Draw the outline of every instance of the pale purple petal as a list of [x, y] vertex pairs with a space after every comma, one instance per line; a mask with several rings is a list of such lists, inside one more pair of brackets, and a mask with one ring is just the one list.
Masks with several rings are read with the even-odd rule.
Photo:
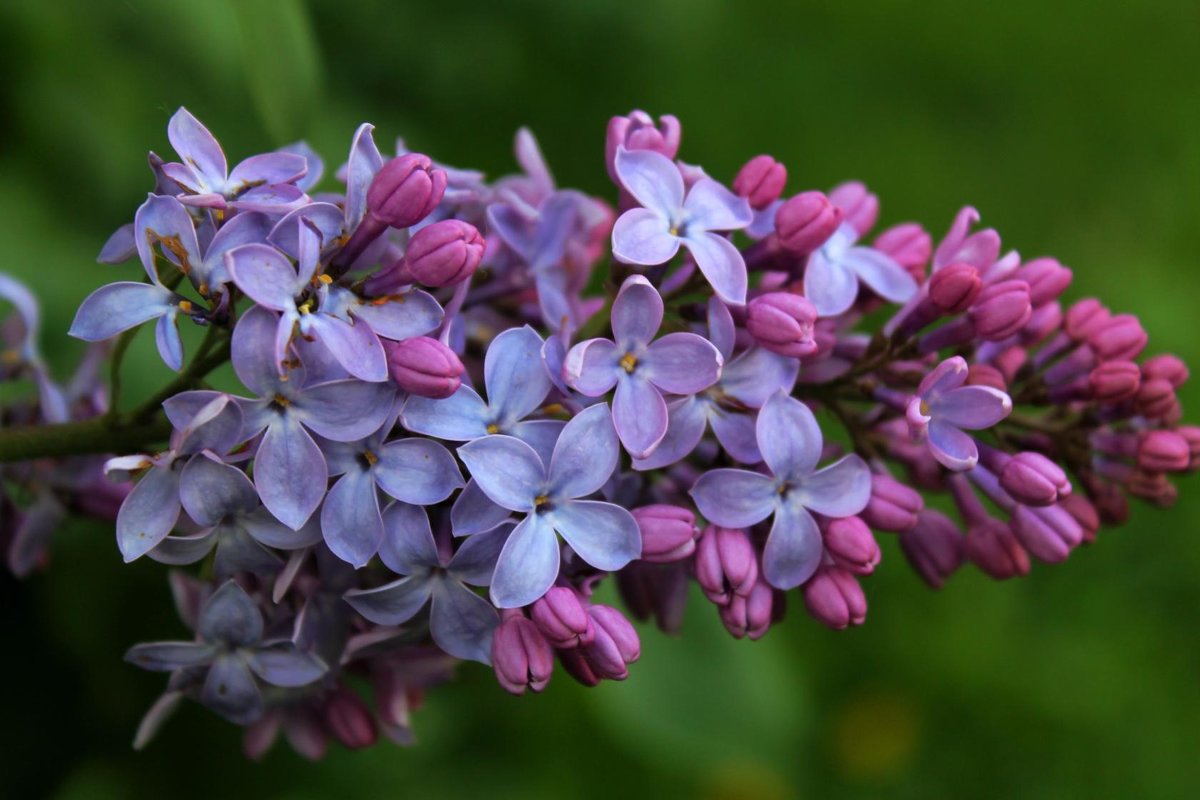
[[164, 401], [163, 408], [172, 425], [183, 434], [179, 446], [182, 451], [198, 452], [206, 449], [221, 454], [226, 453], [239, 443], [243, 424], [242, 413], [234, 397], [210, 390], [195, 390], [177, 394]]
[[702, 515], [708, 520], [721, 526], [739, 528], [755, 524], [771, 514], [775, 506], [778, 495], [772, 478], [760, 473], [737, 469], [717, 469], [701, 475], [689, 492]]
[[784, 502], [777, 510], [763, 553], [763, 571], [768, 583], [781, 590], [793, 589], [807, 581], [820, 565], [823, 549], [822, 538], [816, 522], [808, 511], [798, 503]]
[[552, 386], [541, 361], [542, 339], [531, 327], [524, 326], [503, 331], [489, 344], [485, 357], [484, 381], [490, 407], [500, 421], [511, 423], [520, 420], [539, 407]]
[[549, 466], [549, 490], [555, 499], [582, 497], [598, 491], [608, 479], [617, 465], [620, 449], [612, 418], [606, 404], [599, 403], [584, 410], [567, 423], [558, 437]]
[[289, 642], [281, 645], [256, 650], [248, 656], [248, 666], [259, 678], [271, 685], [288, 688], [304, 686], [314, 682], [329, 670], [316, 656], [297, 650], [294, 644]]
[[836, 316], [845, 312], [854, 304], [858, 293], [858, 279], [855, 273], [826, 257], [822, 251], [817, 251], [809, 259], [804, 276], [804, 294], [815, 306], [820, 316], [825, 317]]
[[162, 255], [186, 274], [201, 266], [200, 253], [193, 221], [184, 206], [174, 197], [150, 195], [136, 213], [133, 232], [137, 250], [147, 275], [157, 283], [158, 274], [155, 264], [154, 245], [161, 245]]
[[706, 425], [706, 409], [709, 402], [689, 396], [670, 403], [668, 410], [668, 426], [666, 435], [652, 453], [646, 459], [633, 459], [633, 467], [637, 470], [649, 470], [671, 465], [690, 454], [698, 444], [703, 436]]
[[396, 391], [391, 383], [370, 383], [354, 380], [343, 380], [306, 386], [302, 395], [294, 398], [293, 409], [301, 413], [304, 424], [323, 437], [339, 441], [353, 441], [364, 438], [378, 430], [392, 412]]
[[612, 253], [615, 258], [625, 263], [649, 266], [666, 263], [678, 252], [681, 240], [670, 232], [670, 222], [658, 213], [647, 208], [635, 208], [627, 211], [620, 216], [614, 225], [612, 235]]
[[126, 661], [143, 669], [154, 671], [173, 671], [184, 668], [202, 666], [212, 662], [217, 650], [211, 645], [196, 642], [176, 641], [162, 641], [135, 645], [128, 650], [124, 657]]
[[295, 308], [295, 296], [303, 290], [304, 284], [297, 276], [295, 268], [279, 251], [267, 245], [251, 243], [230, 251], [225, 256], [226, 269], [236, 285], [258, 305], [277, 311], [282, 311]]
[[300, 529], [316, 509], [325, 493], [327, 469], [323, 456], [318, 446], [292, 415], [287, 414], [273, 421], [268, 427], [257, 452], [254, 465], [254, 482], [263, 503], [274, 516], [294, 530]]
[[[147, 553], [148, 557], [159, 563], [176, 566], [192, 564], [207, 556], [220, 541], [219, 530], [211, 527], [198, 534], [187, 536], [167, 536], [154, 548]], [[214, 562], [214, 575], [217, 575]]]
[[208, 600], [201, 611], [198, 621], [197, 631], [203, 640], [210, 643], [219, 643], [237, 647], [252, 645], [261, 640], [264, 628], [262, 616], [254, 602], [245, 591], [232, 579], [220, 586]]
[[157, 349], [165, 364], [173, 370], [178, 371], [182, 368], [183, 360], [183, 348], [177, 324], [176, 317], [172, 310], [160, 317], [155, 326], [155, 337]]
[[458, 448], [457, 452], [479, 487], [493, 501], [504, 507], [514, 511], [531, 511], [534, 506], [534, 499], [545, 490], [546, 474], [542, 461], [529, 445], [511, 436], [495, 435], [474, 440]]
[[683, 240], [704, 276], [720, 299], [728, 304], [741, 305], [745, 303], [748, 281], [745, 263], [739, 250], [727, 239], [717, 234], [708, 232], [691, 233]]
[[503, 242], [525, 262], [529, 263], [533, 253], [533, 224], [531, 218], [532, 210], [527, 205], [523, 205], [525, 212], [513, 205], [505, 204], [493, 204], [487, 208], [487, 218], [490, 230], [499, 236]]
[[679, 332], [668, 334], [653, 342], [641, 359], [640, 367], [644, 376], [664, 392], [675, 394], [694, 394], [714, 384], [720, 376], [723, 360], [718, 350], [711, 342], [696, 334]]
[[362, 567], [376, 554], [384, 535], [384, 526], [379, 507], [375, 480], [368, 471], [356, 470], [347, 473], [337, 480], [328, 492], [321, 510], [321, 526], [326, 544], [337, 557], [356, 567]]
[[250, 189], [228, 204], [242, 212], [261, 212], [271, 214], [283, 214], [310, 203], [310, 198], [299, 188], [290, 184], [278, 184], [269, 186], [260, 186]]
[[567, 384], [584, 395], [594, 397], [605, 394], [613, 388], [621, 374], [616, 345], [609, 340], [599, 338], [579, 342], [569, 350], [563, 365], [563, 377]]
[[727, 305], [718, 298], [714, 297], [709, 300], [707, 308], [707, 316], [708, 338], [718, 350], [724, 361], [728, 362], [733, 353], [736, 342], [736, 327], [731, 313]]
[[1012, 401], [1006, 393], [992, 387], [977, 385], [971, 385], [953, 389], [929, 401], [930, 416], [961, 429], [972, 430], [986, 429], [996, 424], [1008, 416], [1012, 409]]
[[388, 568], [400, 575], [409, 575], [442, 565], [426, 511], [422, 507], [400, 502], [391, 504], [384, 512], [383, 517], [385, 533], [379, 551], [381, 559]]
[[370, 590], [351, 590], [344, 595], [344, 599], [361, 615], [372, 622], [381, 625], [398, 625], [408, 621], [419, 612], [431, 596], [433, 584], [427, 571], [423, 571]]
[[506, 525], [502, 528], [473, 536], [464, 540], [445, 568], [452, 577], [465, 583], [478, 586], [486, 586], [490, 584], [497, 559], [512, 529], [512, 525]]
[[923, 398], [933, 398], [963, 385], [967, 377], [968, 367], [965, 359], [960, 356], [954, 356], [941, 362], [929, 373], [922, 379], [915, 394]]
[[242, 161], [230, 172], [226, 185], [226, 193], [232, 195], [252, 185], [261, 184], [271, 184], [294, 183], [305, 174], [307, 168], [306, 159], [302, 155], [284, 152], [271, 152], [252, 156]]
[[628, 150], [618, 148], [615, 159], [615, 170], [622, 185], [641, 205], [657, 213], [665, 219], [671, 220], [682, 209], [684, 198], [684, 182], [679, 170], [671, 160], [656, 152], [648, 150]]
[[948, 469], [955, 471], [963, 471], [973, 468], [978, 460], [978, 449], [973, 439], [961, 430], [946, 422], [935, 419], [928, 426], [928, 447], [935, 459]]
[[125, 561], [130, 562], [143, 555], [158, 544], [174, 527], [180, 513], [179, 494], [179, 473], [169, 468], [153, 468], [148, 470], [133, 488], [120, 507], [116, 522], [117, 543]]
[[633, 458], [647, 458], [665, 437], [668, 421], [666, 403], [658, 389], [647, 380], [635, 375], [623, 376], [618, 383], [613, 402], [612, 416], [621, 443]]
[[226, 655], [217, 659], [210, 668], [199, 698], [203, 704], [237, 724], [247, 724], [261, 717], [263, 710], [262, 696], [251, 672], [243, 660], [233, 655]]
[[181, 473], [179, 481], [180, 502], [191, 519], [203, 526], [208, 527], [216, 525], [226, 517], [251, 511], [258, 505], [258, 497], [250, 480], [242, 470], [225, 464], [207, 455], [203, 454], [190, 460]]
[[870, 498], [872, 484], [870, 470], [861, 457], [851, 454], [808, 476], [790, 494], [809, 509], [826, 516], [838, 518], [851, 516], [860, 513], [866, 506]]
[[257, 541], [271, 548], [287, 550], [297, 550], [314, 545], [323, 539], [318, 517], [314, 516], [298, 530], [294, 530], [275, 519], [266, 508], [259, 508], [250, 514], [242, 516], [239, 521], [241, 528]]
[[488, 407], [474, 390], [464, 384], [451, 397], [440, 400], [411, 396], [406, 401], [400, 418], [404, 427], [411, 431], [450, 441], [467, 441], [486, 436], [489, 419]]
[[219, 191], [224, 184], [227, 172], [227, 163], [221, 147], [215, 138], [204, 125], [189, 112], [181, 106], [171, 118], [168, 125], [168, 139], [174, 149], [184, 163], [196, 171], [205, 181], [205, 188]]
[[566, 423], [560, 420], [531, 420], [512, 425], [507, 433], [529, 444], [538, 454], [544, 463], [549, 463], [558, 439]]
[[323, 313], [308, 316], [308, 329], [330, 352], [342, 367], [352, 376], [368, 382], [382, 382], [388, 379], [387, 358], [379, 339], [365, 321], [352, 324]]
[[495, 608], [486, 600], [456, 581], [442, 579], [434, 582], [430, 619], [430, 633], [436, 645], [448, 654], [457, 658], [491, 664], [490, 653], [493, 630], [499, 623], [499, 616]]
[[433, 297], [424, 291], [412, 290], [406, 293], [388, 298], [387, 302], [377, 303], [371, 301], [359, 302], [347, 308], [351, 316], [366, 322], [376, 334], [388, 339], [401, 340], [431, 332], [441, 324], [444, 314], [443, 309]]
[[509, 519], [509, 510], [497, 504], [486, 495], [475, 480], [470, 479], [451, 507], [451, 527], [455, 536], [469, 536], [491, 531]]
[[575, 500], [557, 506], [548, 516], [551, 524], [583, 560], [595, 568], [607, 571], [619, 570], [641, 555], [641, 535], [636, 521], [630, 512], [620, 506], [600, 501]]
[[98, 263], [111, 264], [122, 264], [137, 255], [137, 247], [134, 238], [134, 227], [132, 223], [127, 223], [118, 228], [108, 239], [97, 257]]
[[419, 505], [433, 505], [449, 497], [454, 491], [464, 485], [457, 463], [449, 451], [440, 444], [426, 439], [412, 438], [389, 442], [378, 453], [378, 460], [373, 469], [374, 476], [380, 487], [391, 496], [404, 502]]
[[578, 211], [578, 193], [565, 191], [555, 193], [546, 199], [538, 209], [538, 217], [528, 256], [530, 265], [536, 272], [543, 272], [560, 266], [564, 258], [567, 241], [575, 227], [574, 221]]
[[371, 182], [383, 165], [383, 159], [373, 139], [374, 126], [364, 122], [357, 130], [353, 139], [346, 172], [345, 218], [347, 231], [353, 231], [362, 220], [366, 212], [366, 195]]
[[619, 349], [628, 350], [647, 345], [654, 337], [662, 322], [664, 306], [660, 295], [650, 282], [640, 275], [633, 275], [625, 280], [612, 304], [611, 323], [615, 341]]
[[210, 292], [218, 286], [230, 281], [224, 257], [227, 252], [244, 245], [263, 242], [271, 229], [271, 219], [263, 214], [249, 212], [238, 214], [221, 226], [205, 250], [203, 263], [194, 271], [192, 278], [195, 283]]
[[269, 397], [280, 388], [279, 370], [272, 348], [267, 344], [274, 342], [278, 324], [276, 315], [267, 309], [256, 306], [246, 311], [236, 325], [232, 339], [231, 360], [238, 379], [251, 391], [260, 396]]
[[711, 178], [702, 178], [690, 187], [682, 208], [687, 212], [686, 223], [689, 228], [710, 231], [726, 231], [744, 228], [753, 221], [754, 214], [747, 200], [736, 195], [727, 188]]
[[307, 191], [317, 185], [323, 176], [325, 167], [323, 159], [306, 141], [301, 140], [279, 148], [278, 152], [298, 154], [305, 159], [305, 173], [303, 177], [295, 181], [296, 185]]
[[841, 257], [841, 264], [856, 274], [860, 280], [877, 294], [893, 303], [905, 303], [917, 292], [917, 283], [905, 269], [884, 253], [869, 247], [852, 247]]
[[823, 445], [823, 436], [813, 413], [804, 403], [779, 391], [762, 406], [756, 424], [756, 436], [759, 451], [773, 474], [782, 478], [790, 478], [808, 475], [816, 465], [820, 457]]
[[128, 329], [162, 316], [171, 310], [172, 293], [162, 286], [133, 282], [118, 282], [103, 286], [92, 293], [82, 303], [69, 330], [70, 336], [87, 341], [104, 341]]
[[498, 608], [519, 608], [530, 604], [542, 596], [553, 584], [559, 572], [559, 544], [555, 532], [543, 515], [529, 514], [512, 532], [499, 556], [490, 589], [490, 597]]
[[275, 224], [267, 236], [267, 241], [294, 259], [299, 258], [299, 234], [301, 227], [301, 219], [305, 220], [318, 231], [323, 245], [328, 245], [342, 234], [344, 218], [342, 209], [332, 203], [319, 202], [308, 204], [288, 213]]
[[796, 381], [800, 369], [798, 359], [775, 354], [763, 348], [755, 347], [746, 351], [724, 365], [718, 385], [721, 391], [733, 397], [750, 408], [761, 408], [773, 394], [781, 390], [786, 394], [790, 393]]
[[727, 454], [735, 460], [744, 464], [756, 464], [764, 460], [757, 444], [756, 419], [752, 414], [737, 412], [716, 407], [709, 413], [709, 422], [718, 441]]

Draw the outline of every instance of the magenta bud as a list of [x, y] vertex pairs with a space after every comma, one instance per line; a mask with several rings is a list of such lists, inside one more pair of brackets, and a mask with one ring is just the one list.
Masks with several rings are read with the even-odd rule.
[[1004, 374], [994, 366], [987, 364], [971, 364], [968, 370], [966, 385], [974, 385], [987, 386], [1008, 393], [1008, 383]]
[[1064, 471], [1055, 463], [1040, 453], [1029, 451], [1018, 453], [1009, 459], [1001, 471], [999, 477], [1001, 485], [1017, 502], [1032, 506], [1050, 506], [1072, 492], [1070, 483]]
[[439, 287], [457, 284], [469, 278], [475, 271], [482, 259], [485, 245], [484, 239], [473, 225], [456, 219], [450, 219], [433, 223], [417, 231], [410, 240], [405, 255], [405, 262], [412, 277], [426, 286]]
[[1057, 299], [1069, 286], [1073, 277], [1072, 271], [1053, 258], [1045, 257], [1031, 260], [1019, 268], [1012, 276], [1029, 284], [1031, 304], [1036, 308]]
[[1125, 493], [1118, 485], [1092, 477], [1088, 482], [1086, 486], [1088, 497], [1094, 505], [1103, 524], [1112, 526], [1124, 524], [1128, 520], [1130, 513], [1128, 498]]
[[727, 605], [734, 595], [748, 596], [759, 573], [756, 553], [746, 530], [710, 525], [702, 534], [697, 544], [694, 564], [697, 581], [708, 598], [717, 605]]
[[601, 676], [618, 681], [628, 675], [626, 665], [637, 661], [640, 656], [640, 640], [634, 627], [620, 611], [610, 606], [597, 604], [589, 607], [589, 613], [595, 625], [596, 637], [592, 644], [586, 647], [589, 659], [605, 675]]
[[671, 115], [661, 116], [657, 125], [649, 114], [640, 110], [635, 110], [627, 116], [618, 116], [610, 119], [606, 133], [605, 152], [607, 169], [613, 181], [618, 180], [615, 170], [616, 151], [620, 147], [630, 150], [650, 150], [661, 154], [670, 159], [674, 159], [677, 155], [681, 139], [681, 126], [678, 119]]
[[919, 283], [924, 281], [926, 267], [932, 254], [932, 238], [918, 223], [901, 223], [884, 231], [875, 239], [874, 248], [887, 255], [899, 264]]
[[1164, 379], [1153, 379], [1142, 383], [1137, 392], [1136, 399], [1137, 408], [1142, 415], [1150, 419], [1161, 419], [1168, 416], [1179, 404], [1173, 387], [1170, 382]]
[[553, 652], [549, 644], [532, 621], [516, 613], [505, 618], [496, 629], [492, 640], [491, 657], [494, 671], [498, 681], [505, 690], [516, 695], [521, 695], [526, 691], [541, 692], [551, 679], [554, 663]]
[[766, 633], [772, 623], [775, 610], [775, 592], [765, 581], [760, 579], [754, 585], [748, 596], [744, 597], [735, 595], [729, 604], [718, 608], [720, 619], [731, 635], [738, 639], [747, 638], [758, 640]]
[[1080, 526], [1083, 532], [1083, 540], [1088, 543], [1095, 540], [1096, 534], [1100, 526], [1100, 517], [1096, 506], [1082, 493], [1073, 493], [1060, 500], [1060, 506], [1068, 512]]
[[642, 543], [641, 560], [654, 563], [668, 563], [688, 558], [695, 552], [697, 539], [700, 533], [695, 524], [695, 515], [689, 510], [675, 505], [657, 504], [634, 509], [632, 513], [641, 531]]
[[1117, 404], [1133, 398], [1138, 394], [1141, 383], [1141, 372], [1137, 365], [1130, 361], [1106, 361], [1093, 369], [1087, 379], [1094, 399], [1100, 404]]
[[979, 294], [969, 313], [978, 336], [986, 341], [1000, 341], [1018, 332], [1029, 319], [1032, 313], [1028, 284], [1019, 280], [1004, 280], [985, 287]]
[[1167, 380], [1176, 390], [1187, 381], [1189, 376], [1189, 369], [1182, 360], [1173, 354], [1160, 354], [1150, 358], [1141, 364], [1141, 373], [1146, 380], [1159, 379]]
[[1030, 563], [1028, 555], [1017, 539], [1009, 525], [987, 516], [970, 527], [965, 538], [964, 555], [983, 572], [996, 580], [1003, 580], [1028, 574], [1030, 570]]
[[865, 575], [873, 572], [881, 557], [881, 552], [875, 539], [866, 523], [858, 516], [831, 519], [824, 528], [823, 535], [826, 551], [840, 566], [857, 574]]
[[325, 703], [324, 714], [325, 723], [332, 734], [342, 745], [350, 749], [361, 749], [373, 745], [377, 738], [377, 727], [369, 709], [355, 692], [340, 686]]
[[435, 167], [426, 155], [415, 153], [409, 153], [393, 159], [384, 164], [369, 186], [366, 198], [368, 213], [377, 220], [395, 228], [407, 228], [428, 216], [442, 200], [447, 183], [447, 176], [444, 171]]
[[1068, 512], [1057, 505], [1035, 508], [1018, 504], [1012, 516], [1011, 523], [1013, 530], [1021, 544], [1036, 558], [1048, 563], [1057, 563], [1065, 560], [1073, 548], [1082, 543], [1083, 533], [1082, 528]]
[[749, 302], [746, 313], [746, 329], [758, 344], [771, 351], [784, 356], [799, 357], [810, 355], [819, 348], [814, 339], [814, 327], [818, 314], [816, 308], [806, 297], [783, 291], [760, 295]]
[[1189, 447], [1190, 460], [1189, 465], [1189, 469], [1193, 470], [1200, 466], [1200, 427], [1192, 426], [1182, 426], [1175, 429], [1176, 433], [1185, 439]]
[[929, 281], [929, 300], [945, 314], [957, 314], [967, 311], [980, 295], [983, 285], [979, 271], [973, 266], [964, 262], [958, 262], [946, 266], [933, 273]]
[[863, 624], [867, 611], [866, 598], [858, 581], [852, 573], [838, 566], [822, 566], [802, 588], [806, 608], [812, 617], [833, 629], [838, 630]]
[[1137, 357], [1144, 349], [1148, 342], [1148, 336], [1136, 316], [1129, 314], [1120, 314], [1093, 328], [1088, 335], [1087, 343], [1101, 361], [1118, 360], [1126, 361]]
[[780, 244], [795, 255], [804, 255], [816, 250], [830, 238], [842, 222], [842, 213], [822, 192], [810, 191], [795, 195], [787, 200], [777, 209], [775, 220], [775, 228]]
[[787, 172], [785, 166], [768, 155], [758, 155], [743, 166], [735, 178], [732, 187], [736, 194], [746, 199], [753, 209], [760, 210], [768, 206], [780, 197], [787, 179]]
[[924, 509], [919, 513], [917, 526], [900, 534], [899, 541], [902, 550], [913, 569], [934, 589], [940, 589], [947, 578], [961, 566], [964, 556], [962, 535], [957, 525], [943, 513], [930, 509]]
[[1060, 304], [1056, 301], [1051, 301], [1039, 307], [1036, 307], [1021, 333], [1021, 339], [1023, 343], [1032, 345], [1043, 341], [1061, 329], [1063, 321], [1063, 312]]
[[863, 521], [872, 528], [879, 530], [899, 533], [913, 528], [917, 523], [919, 514], [924, 507], [923, 499], [920, 493], [886, 474], [873, 474], [870, 500], [861, 514]]
[[1140, 439], [1137, 452], [1137, 464], [1139, 469], [1149, 472], [1182, 472], [1187, 470], [1191, 460], [1189, 442], [1175, 431], [1163, 430], [1155, 430], [1145, 433]]
[[866, 234], [876, 223], [879, 211], [878, 197], [869, 191], [865, 184], [857, 181], [851, 181], [836, 186], [829, 194], [829, 200], [842, 211], [844, 221], [852, 226], [858, 233], [860, 237]]
[[570, 649], [591, 643], [596, 635], [585, 603], [574, 589], [563, 586], [551, 588], [544, 596], [533, 603], [530, 612], [531, 617], [541, 633], [553, 647], [560, 649]]
[[1094, 298], [1086, 298], [1075, 303], [1066, 312], [1064, 322], [1064, 328], [1070, 338], [1077, 342], [1084, 342], [1093, 330], [1107, 322], [1111, 315], [1107, 308]]
[[456, 354], [448, 347], [437, 340], [429, 337], [419, 336], [396, 342], [385, 342], [390, 374], [394, 382], [402, 389], [414, 395], [436, 399], [443, 399], [455, 393], [460, 386], [464, 367]]

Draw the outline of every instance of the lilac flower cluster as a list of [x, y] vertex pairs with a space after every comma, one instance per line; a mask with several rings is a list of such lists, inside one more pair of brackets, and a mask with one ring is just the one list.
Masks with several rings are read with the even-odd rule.
[[[303, 143], [247, 158], [230, 170], [222, 146], [183, 108], [167, 126], [177, 162], [150, 155], [154, 191], [100, 252], [104, 264], [139, 262], [144, 277], [104, 285], [83, 301], [69, 333], [94, 345], [68, 385], [55, 384], [37, 350], [38, 306], [24, 286], [0, 275], [0, 294], [15, 310], [4, 326], [0, 377], [31, 382], [37, 391], [3, 409], [3, 537], [12, 571], [24, 575], [46, 560], [48, 538], [70, 510], [114, 520], [120, 554], [173, 565], [171, 592], [191, 639], [135, 645], [126, 658], [169, 679], [136, 736], [142, 747], [186, 697], [245, 727], [245, 752], [258, 757], [282, 734], [300, 754], [318, 759], [333, 741], [354, 749], [386, 737], [411, 742], [409, 711], [462, 660], [490, 664], [500, 685], [514, 694], [545, 689], [557, 664], [584, 685], [625, 678], [641, 647], [629, 615], [677, 632], [693, 579], [733, 637], [759, 639], [779, 620], [794, 589], [813, 618], [836, 630], [864, 622], [864, 580], [881, 562], [876, 533], [895, 534], [911, 566], [935, 589], [968, 562], [998, 580], [1028, 573], [1032, 559], [1055, 563], [1128, 515], [1129, 496], [1168, 506], [1177, 497], [1169, 477], [1200, 464], [1200, 428], [1182, 426], [1177, 391], [1189, 372], [1170, 354], [1141, 359], [1148, 337], [1138, 320], [1086, 299], [1063, 305], [1073, 272], [1052, 258], [1023, 259], [965, 207], [938, 243], [917, 223], [900, 223], [873, 236], [879, 200], [861, 183], [786, 195], [787, 169], [768, 155], [750, 159], [728, 187], [678, 159], [680, 122], [639, 112], [611, 120], [604, 153], [617, 205], [557, 186], [530, 132], [515, 138], [521, 173], [491, 181], [405, 149], [385, 157], [366, 124], [354, 134], [336, 193], [323, 191], [323, 161]], [[119, 371], [130, 336], [151, 321], [162, 362], [178, 374], [160, 393], [132, 411], [118, 408]], [[925, 507], [921, 490], [948, 492], [958, 518]], [[231, 392], [206, 382], [228, 360], [242, 388]], [[179, 326], [203, 328], [203, 341], [189, 358]], [[610, 583], [629, 611], [598, 601]], [[846, 432], [849, 447], [827, 440], [832, 425]], [[112, 358], [107, 388], [97, 368]]]

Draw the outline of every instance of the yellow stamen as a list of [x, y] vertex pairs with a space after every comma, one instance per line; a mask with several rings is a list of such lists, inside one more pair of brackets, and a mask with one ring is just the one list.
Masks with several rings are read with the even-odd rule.
[[285, 397], [280, 394], [276, 394], [273, 399], [273, 403], [279, 406], [286, 407], [290, 405], [290, 401]]
[[619, 360], [619, 365], [628, 373], [632, 373], [637, 363], [637, 357], [632, 353], [627, 353]]
[[549, 502], [549, 497], [543, 494], [537, 496], [534, 501], [535, 506], [540, 506], [544, 505]]
[[318, 280], [322, 283], [326, 285], [330, 285], [333, 281], [332, 277], [326, 274], [322, 274], [318, 276]]
[[373, 466], [378, 462], [378, 457], [371, 451], [368, 450], [363, 453], [365, 459], [369, 465]]
[[193, 305], [190, 301], [186, 300], [181, 300], [178, 305], [180, 311], [186, 314], [190, 314], [193, 310]]
[[491, 423], [486, 426], [486, 432], [489, 434], [495, 434], [499, 433], [499, 428], [497, 424]]

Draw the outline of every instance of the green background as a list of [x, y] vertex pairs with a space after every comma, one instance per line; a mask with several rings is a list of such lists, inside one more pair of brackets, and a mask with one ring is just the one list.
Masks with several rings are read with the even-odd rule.
[[[609, 194], [601, 156], [606, 119], [635, 107], [678, 114], [684, 125], [683, 158], [727, 181], [749, 156], [768, 151], [788, 164], [792, 189], [823, 188], [855, 176], [879, 192], [885, 224], [916, 218], [940, 236], [961, 204], [972, 203], [1023, 255], [1055, 254], [1077, 271], [1071, 298], [1097, 293], [1115, 308], [1141, 314], [1157, 351], [1173, 351], [1198, 364], [1196, 267], [1200, 257], [1200, 6], [1191, 0], [871, 3], [545, 0], [509, 3], [203, 2], [8, 0], [0, 5], [0, 267], [31, 283], [46, 303], [44, 349], [63, 371], [82, 349], [63, 335], [79, 301], [96, 286], [136, 270], [96, 265], [93, 258], [111, 229], [128, 220], [150, 186], [145, 150], [168, 154], [166, 119], [182, 103], [213, 128], [232, 160], [305, 136], [337, 167], [358, 121], [372, 120], [384, 145], [397, 134], [446, 163], [511, 172], [511, 134], [522, 123], [534, 129], [561, 184]], [[627, 682], [586, 691], [559, 674], [543, 696], [511, 698], [482, 666], [467, 665], [414, 716], [419, 746], [334, 753], [312, 766], [280, 746], [259, 766], [241, 759], [238, 730], [189, 705], [144, 754], [128, 748], [137, 721], [162, 682], [120, 662], [133, 641], [178, 636], [162, 568], [145, 560], [123, 567], [109, 529], [71, 523], [55, 541], [53, 569], [20, 584], [1, 576], [0, 798], [378, 797], [821, 797], [1185, 797], [1200, 783], [1200, 657], [1196, 481], [1188, 479], [1173, 511], [1137, 508], [1132, 522], [1053, 569], [1038, 565], [1029, 579], [999, 586], [968, 570], [937, 594], [921, 585], [885, 534], [883, 568], [865, 583], [872, 609], [865, 628], [834, 634], [814, 624], [795, 603], [788, 621], [757, 643], [732, 641], [705, 602], [694, 602], [680, 640], [643, 630], [643, 656]], [[147, 393], [167, 376], [143, 335], [135, 386]], [[1182, 391], [1185, 407], [1196, 408], [1196, 381]]]

